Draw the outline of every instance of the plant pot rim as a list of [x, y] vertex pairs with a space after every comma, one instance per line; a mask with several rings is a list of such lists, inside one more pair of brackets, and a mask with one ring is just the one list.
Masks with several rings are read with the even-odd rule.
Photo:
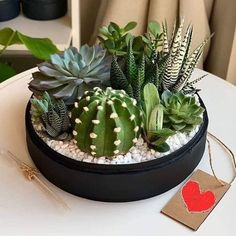
[[79, 161], [63, 155], [54, 150], [50, 147], [39, 137], [34, 128], [31, 120], [31, 116], [30, 111], [31, 107], [30, 100], [28, 103], [26, 108], [25, 117], [25, 123], [27, 131], [29, 132], [32, 140], [36, 145], [40, 146], [43, 152], [50, 158], [54, 161], [67, 167], [73, 169], [78, 170], [95, 173], [109, 174], [116, 173], [138, 172], [141, 170], [143, 171], [155, 168], [161, 168], [177, 161], [182, 155], [190, 150], [192, 146], [199, 142], [199, 141], [206, 131], [208, 124], [208, 117], [205, 105], [198, 94], [199, 100], [201, 105], [205, 110], [203, 114], [203, 122], [200, 126], [198, 131], [190, 141], [177, 150], [160, 158], [155, 159], [138, 163], [130, 164], [104, 164], [90, 163]]

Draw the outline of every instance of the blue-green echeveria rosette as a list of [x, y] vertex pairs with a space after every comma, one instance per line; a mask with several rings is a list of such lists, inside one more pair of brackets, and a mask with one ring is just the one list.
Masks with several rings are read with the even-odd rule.
[[63, 99], [66, 104], [71, 104], [83, 95], [84, 91], [89, 90], [94, 87], [97, 86], [101, 87], [109, 85], [110, 72], [110, 68], [111, 58], [107, 55], [106, 50], [102, 49], [101, 45], [97, 45], [90, 47], [87, 45], [82, 45], [79, 51], [73, 47], [67, 49], [61, 54], [55, 54], [51, 55], [50, 61], [42, 63], [38, 65], [39, 72], [33, 73], [33, 80], [29, 84], [29, 89], [35, 93], [41, 93], [45, 91], [56, 98]]

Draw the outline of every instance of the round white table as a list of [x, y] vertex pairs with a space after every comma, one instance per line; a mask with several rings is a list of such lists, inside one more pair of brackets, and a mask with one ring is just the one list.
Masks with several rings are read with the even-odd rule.
[[[65, 236], [79, 235], [84, 236], [124, 236], [129, 235], [138, 236], [173, 235], [177, 236], [194, 235], [217, 235], [231, 236], [236, 235], [235, 223], [236, 207], [236, 183], [234, 183], [226, 194], [196, 233], [186, 227], [174, 221], [160, 213], [161, 209], [178, 190], [180, 185], [161, 195], [145, 200], [127, 203], [106, 203], [93, 201], [74, 196], [56, 187], [45, 179], [46, 183], [59, 195], [64, 199], [71, 209], [66, 211], [35, 184], [26, 180], [13, 161], [1, 156], [0, 161], [0, 235], [9, 236], [33, 235], [48, 236], [48, 235]], [[31, 94], [27, 87], [27, 85], [35, 68], [18, 75], [0, 84], [0, 148], [9, 149], [24, 161], [33, 165], [27, 150], [25, 138], [24, 113], [27, 102]], [[199, 93], [204, 101], [207, 108], [210, 122], [209, 131], [222, 139], [236, 154], [236, 87], [213, 75], [210, 74], [197, 85], [203, 90]], [[223, 180], [230, 181], [233, 175], [230, 159], [217, 145], [212, 144], [214, 165], [217, 173]], [[197, 168], [201, 169], [211, 174], [207, 152], [205, 152], [203, 159]], [[197, 69], [192, 77], [197, 77], [207, 73]]]

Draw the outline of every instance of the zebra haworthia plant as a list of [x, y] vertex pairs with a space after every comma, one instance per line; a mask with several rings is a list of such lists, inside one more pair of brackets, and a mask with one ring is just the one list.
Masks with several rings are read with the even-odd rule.
[[110, 157], [116, 155], [126, 153], [136, 143], [140, 133], [140, 110], [136, 105], [136, 100], [128, 96], [124, 91], [114, 90], [109, 87], [104, 91], [99, 88], [95, 88], [94, 91], [88, 91], [80, 101], [75, 103], [75, 107], [72, 111], [72, 120], [74, 120], [74, 128], [73, 133], [78, 147], [83, 151], [97, 157], [106, 156]]
[[205, 75], [191, 82], [189, 81], [193, 71], [200, 59], [203, 53], [204, 47], [210, 38], [206, 39], [190, 54], [193, 28], [190, 24], [188, 27], [183, 37], [183, 32], [184, 20], [182, 19], [179, 24], [178, 28], [174, 27], [171, 39], [168, 38], [167, 32], [167, 28], [166, 24], [162, 24], [163, 34], [163, 47], [160, 56], [159, 61], [163, 61], [159, 65], [159, 79], [161, 82], [163, 90], [178, 91], [183, 91], [185, 94], [190, 93], [194, 93], [197, 91], [194, 87], [194, 84], [201, 80]]
[[41, 119], [45, 132], [51, 137], [60, 140], [66, 139], [67, 138], [69, 134], [69, 130], [71, 126], [70, 121], [67, 110], [67, 108], [63, 100], [59, 100], [51, 99], [51, 98], [47, 92], [45, 92], [42, 97], [41, 99], [34, 98], [30, 100], [31, 102], [32, 107], [31, 111], [32, 117], [39, 119]]
[[56, 98], [63, 99], [66, 104], [73, 104], [74, 100], [75, 102], [79, 96], [82, 96], [84, 91], [88, 90], [92, 87], [97, 86], [102, 86], [108, 82], [109, 82], [110, 72], [110, 56], [106, 56], [106, 50], [103, 49], [98, 45], [90, 47], [87, 45], [83, 45], [79, 51], [75, 48], [69, 48], [65, 50], [63, 54], [52, 54], [49, 62], [44, 62], [38, 65], [39, 72], [33, 73], [33, 80], [29, 84], [29, 89], [36, 93], [40, 93], [44, 91], [48, 91], [48, 93]]

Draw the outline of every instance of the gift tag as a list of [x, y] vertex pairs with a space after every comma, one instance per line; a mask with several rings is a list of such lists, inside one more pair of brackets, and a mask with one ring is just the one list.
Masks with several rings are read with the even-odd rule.
[[161, 212], [166, 215], [179, 222], [185, 225], [194, 230], [197, 230], [214, 208], [219, 202], [231, 185], [222, 181], [221, 181], [224, 185], [220, 184], [218, 180], [213, 176], [201, 170], [197, 170], [184, 185], [174, 196], [166, 205]]

